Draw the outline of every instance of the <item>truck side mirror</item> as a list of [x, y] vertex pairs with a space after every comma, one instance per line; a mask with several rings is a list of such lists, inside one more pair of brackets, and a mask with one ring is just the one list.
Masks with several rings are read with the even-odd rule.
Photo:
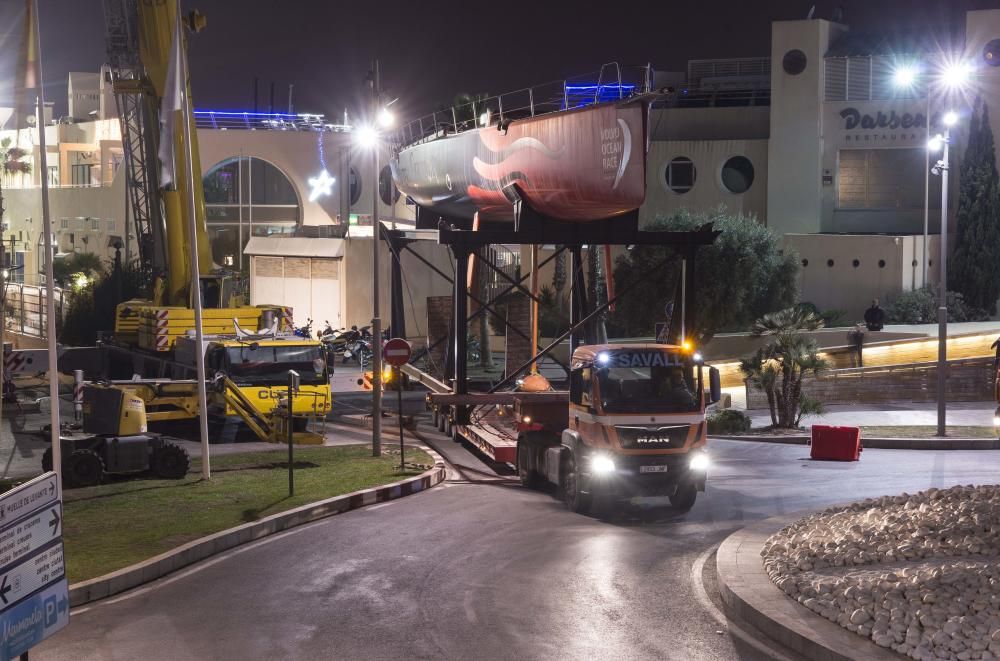
[[714, 367], [709, 367], [710, 402], [713, 404], [721, 400], [721, 382], [720, 373], [718, 369]]

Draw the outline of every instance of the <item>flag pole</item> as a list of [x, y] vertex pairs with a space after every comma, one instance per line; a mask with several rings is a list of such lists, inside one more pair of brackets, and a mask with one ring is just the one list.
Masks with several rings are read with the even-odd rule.
[[194, 178], [190, 120], [192, 116], [190, 105], [186, 50], [184, 45], [179, 3], [176, 11], [175, 38], [178, 52], [176, 61], [181, 89], [185, 172], [187, 189], [189, 245], [191, 268], [191, 297], [195, 316], [196, 354], [200, 433], [202, 456], [202, 479], [211, 479], [209, 447], [206, 377], [200, 273]]
[[50, 213], [44, 106], [44, 93], [40, 55], [40, 36], [37, 0], [32, 0], [31, 7], [33, 15], [34, 59], [37, 89], [36, 104], [36, 125], [39, 137], [39, 158], [42, 201], [42, 210], [45, 254], [46, 297], [47, 343], [50, 407], [50, 428], [53, 468], [57, 475], [57, 481], [61, 483], [62, 475], [60, 429], [60, 417], [59, 382], [54, 291], [52, 230]]

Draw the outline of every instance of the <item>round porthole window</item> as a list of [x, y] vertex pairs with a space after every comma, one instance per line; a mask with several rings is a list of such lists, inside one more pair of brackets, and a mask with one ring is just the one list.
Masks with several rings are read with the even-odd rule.
[[856, 259], [854, 259], [852, 263], [852, 264], [854, 268], [858, 268], [860, 265], [860, 260]]
[[785, 72], [790, 75], [796, 75], [800, 74], [805, 70], [807, 63], [807, 57], [805, 53], [798, 49], [794, 49], [785, 53], [782, 59], [782, 67]]
[[727, 160], [723, 166], [721, 173], [722, 184], [730, 193], [739, 194], [745, 193], [752, 185], [754, 178], [754, 169], [752, 164], [749, 159], [743, 156], [734, 156]]
[[829, 267], [833, 267], [835, 263], [833, 259], [828, 259], [827, 262], [827, 266]]
[[989, 41], [984, 47], [983, 52], [983, 58], [987, 65], [994, 67], [1000, 67], [1000, 38]]
[[384, 204], [389, 205], [393, 204], [400, 198], [400, 191], [395, 185], [392, 177], [391, 168], [387, 165], [382, 168], [379, 179], [379, 194], [381, 199]]
[[879, 263], [878, 261], [879, 268], [885, 268], [886, 264], [885, 260], [879, 260]]
[[807, 267], [809, 263], [809, 260], [807, 259], [803, 259], [802, 258], [801, 263], [803, 267]]
[[695, 183], [697, 175], [695, 166], [691, 158], [680, 156], [671, 160], [667, 165], [664, 172], [665, 185], [671, 191], [678, 194], [683, 194], [691, 190]]
[[360, 176], [353, 166], [352, 166], [349, 173], [350, 181], [350, 195], [351, 205], [357, 204], [361, 197], [362, 191], [362, 185]]

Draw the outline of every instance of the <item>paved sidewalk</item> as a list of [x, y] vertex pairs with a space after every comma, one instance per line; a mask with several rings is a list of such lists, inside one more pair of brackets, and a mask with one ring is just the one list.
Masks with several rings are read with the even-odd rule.
[[[818, 415], [807, 415], [802, 418], [801, 425], [805, 427], [814, 424], [862, 426], [881, 426], [904, 425], [908, 426], [935, 425], [937, 421], [936, 402], [904, 402], [896, 404], [879, 404], [878, 408], [862, 405], [828, 405], [826, 414]], [[948, 404], [947, 421], [949, 425], [978, 426], [989, 426], [993, 424], [994, 413], [997, 407], [995, 402], [954, 402]], [[746, 410], [755, 428], [769, 426], [771, 422], [769, 411], [765, 409]]]

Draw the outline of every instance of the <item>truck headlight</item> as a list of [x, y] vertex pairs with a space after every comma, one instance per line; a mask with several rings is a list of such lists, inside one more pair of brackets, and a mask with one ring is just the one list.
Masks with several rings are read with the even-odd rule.
[[615, 466], [613, 459], [605, 455], [599, 454], [593, 456], [591, 460], [591, 469], [594, 474], [602, 475], [614, 472]]
[[689, 468], [693, 471], [703, 472], [707, 470], [710, 463], [708, 454], [704, 452], [696, 452], [691, 458], [689, 462]]

